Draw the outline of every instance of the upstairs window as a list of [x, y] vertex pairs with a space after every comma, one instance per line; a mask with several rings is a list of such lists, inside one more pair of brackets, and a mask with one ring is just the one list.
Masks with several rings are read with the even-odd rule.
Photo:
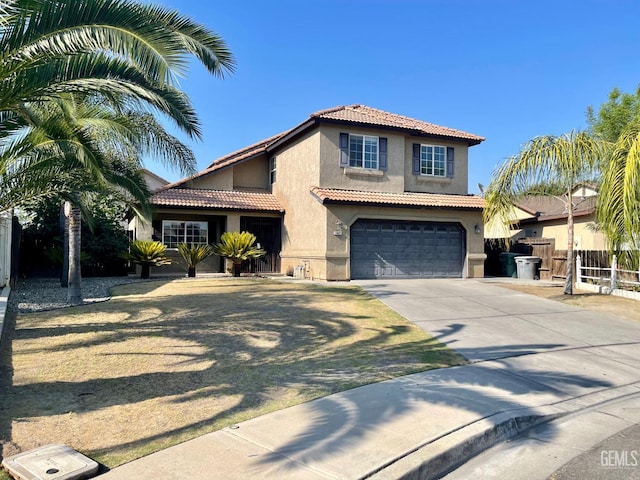
[[413, 144], [412, 165], [412, 174], [417, 175], [454, 178], [454, 148], [437, 145], [419, 144]]
[[276, 181], [276, 157], [272, 157], [269, 161], [269, 170], [270, 184], [274, 184]]
[[362, 135], [349, 135], [349, 166], [354, 167], [358, 167], [370, 169], [378, 169], [378, 137]]
[[179, 243], [187, 243], [193, 245], [204, 245], [208, 244], [208, 222], [191, 222], [164, 220], [162, 223], [162, 243], [168, 248], [177, 248]]
[[446, 177], [446, 147], [433, 145], [421, 145], [420, 160], [420, 173], [423, 175], [428, 175], [442, 177]]
[[387, 139], [382, 137], [354, 134], [340, 133], [340, 167], [351, 167], [368, 169], [373, 170], [386, 170], [387, 166]]

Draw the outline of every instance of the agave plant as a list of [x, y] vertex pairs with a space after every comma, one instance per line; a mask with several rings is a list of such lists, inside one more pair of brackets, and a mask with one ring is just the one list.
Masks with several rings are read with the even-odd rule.
[[141, 265], [141, 278], [148, 279], [150, 272], [150, 267], [155, 266], [169, 265], [173, 261], [165, 254], [166, 246], [159, 242], [155, 241], [136, 240], [130, 243], [130, 251], [126, 258], [134, 263]]
[[242, 262], [250, 259], [263, 257], [266, 253], [264, 249], [258, 248], [254, 245], [256, 241], [256, 237], [251, 233], [245, 231], [241, 232], [226, 232], [222, 234], [220, 242], [213, 246], [213, 253], [226, 258], [230, 260], [233, 265], [233, 276], [240, 276], [240, 269]]
[[184, 243], [178, 244], [178, 251], [187, 265], [189, 277], [196, 277], [196, 265], [205, 259], [213, 253], [213, 247], [210, 245], [195, 245]]

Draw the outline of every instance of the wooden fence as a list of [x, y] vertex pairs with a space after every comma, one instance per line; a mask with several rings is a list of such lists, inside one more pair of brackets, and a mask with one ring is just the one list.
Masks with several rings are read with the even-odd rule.
[[[539, 266], [539, 278], [542, 280], [563, 280], [566, 278], [567, 260], [567, 250], [555, 250], [555, 239], [533, 237], [520, 239], [512, 245], [510, 250], [515, 253], [533, 256], [541, 258], [541, 262]], [[583, 267], [594, 267], [611, 268], [611, 263], [609, 252], [605, 251], [574, 250], [574, 261], [577, 256], [580, 255]]]

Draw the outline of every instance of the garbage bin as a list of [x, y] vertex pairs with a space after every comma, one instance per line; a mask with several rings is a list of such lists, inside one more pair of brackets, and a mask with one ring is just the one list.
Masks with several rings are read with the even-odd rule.
[[541, 261], [541, 257], [531, 256], [520, 256], [515, 259], [517, 266], [517, 277], [520, 279], [528, 279], [533, 280], [539, 278], [537, 274], [537, 266]]
[[524, 254], [509, 252], [503, 252], [499, 254], [499, 258], [501, 265], [501, 272], [502, 276], [517, 278], [517, 269], [515, 261], [516, 257], [524, 256]]

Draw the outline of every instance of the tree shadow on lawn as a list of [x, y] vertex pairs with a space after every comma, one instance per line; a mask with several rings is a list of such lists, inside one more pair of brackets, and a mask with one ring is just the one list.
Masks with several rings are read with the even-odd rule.
[[[263, 438], [261, 425], [246, 424], [241, 430], [243, 437], [263, 445], [272, 450], [257, 461], [257, 465], [278, 464], [283, 468], [298, 469], [300, 464], [345, 478], [366, 478], [414, 452], [465, 426], [486, 419], [497, 422], [506, 420], [500, 414], [507, 413], [514, 417], [540, 414], [539, 406], [552, 405], [567, 399], [615, 386], [612, 382], [594, 376], [563, 372], [563, 365], [549, 370], [514, 366], [508, 357], [494, 360], [414, 374], [373, 385], [365, 386], [313, 401], [305, 405], [307, 421], [292, 435], [274, 433], [268, 438]], [[454, 468], [478, 453], [467, 447], [449, 454], [450, 466]], [[530, 354], [532, 345], [510, 345], [504, 350], [517, 357]], [[555, 344], [543, 345], [534, 345], [537, 354], [547, 348], [555, 350], [559, 345]], [[439, 473], [430, 471], [430, 478], [447, 473], [446, 469]], [[497, 353], [493, 347], [487, 347], [487, 355]], [[422, 467], [413, 462], [414, 474]], [[551, 423], [549, 428], [552, 436], [554, 427]], [[369, 459], [365, 462], [357, 460], [362, 458]]]
[[[6, 414], [0, 421], [0, 437], [5, 445], [12, 439], [11, 422], [54, 416], [96, 414], [114, 407], [160, 402], [162, 407], [150, 412], [139, 411], [152, 417], [167, 416], [165, 428], [133, 433], [115, 443], [107, 443], [91, 451], [99, 458], [125, 454], [127, 450], [151, 443], [166, 444], [168, 435], [183, 440], [204, 430], [215, 430], [250, 415], [258, 409], [261, 413], [373, 381], [427, 368], [428, 354], [442, 352], [443, 346], [433, 339], [400, 338], [413, 329], [400, 317], [392, 316], [384, 323], [371, 322], [372, 311], [380, 306], [366, 293], [354, 288], [301, 287], [271, 282], [244, 281], [240, 284], [227, 281], [208, 284], [191, 283], [181, 296], [172, 295], [171, 283], [159, 288], [150, 283], [130, 285], [117, 293], [110, 302], [19, 317], [16, 329], [9, 328], [3, 343], [3, 368], [7, 368], [0, 396]], [[26, 377], [14, 385], [11, 355], [42, 355], [42, 367], [61, 371], [55, 380], [33, 381]], [[172, 422], [173, 412], [201, 408], [203, 413]], [[344, 306], [352, 297], [364, 304], [351, 310]], [[214, 409], [216, 398], [228, 399], [223, 408]], [[140, 294], [153, 291], [158, 296], [141, 298]], [[44, 436], [36, 442], [57, 441]], [[84, 426], [95, 436], [96, 427]], [[84, 445], [78, 444], [71, 447], [87, 451]], [[456, 360], [451, 352], [445, 360]], [[38, 445], [19, 445], [21, 449]], [[123, 419], [110, 418], [116, 424]]]

